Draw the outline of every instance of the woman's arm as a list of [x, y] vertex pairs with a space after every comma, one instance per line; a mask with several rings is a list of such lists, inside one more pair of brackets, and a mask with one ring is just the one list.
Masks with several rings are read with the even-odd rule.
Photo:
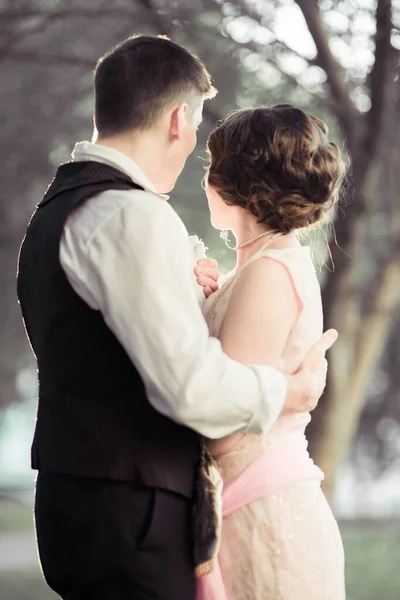
[[[255, 261], [244, 269], [235, 285], [220, 332], [220, 339], [224, 352], [230, 357], [244, 364], [268, 365], [277, 368], [290, 333], [295, 323], [302, 304], [296, 292], [290, 273], [284, 264], [272, 258], [265, 257]], [[207, 444], [209, 451], [216, 457], [232, 450], [244, 434], [233, 434], [217, 440], [210, 440]]]
[[[244, 269], [235, 285], [221, 329], [219, 337], [224, 351], [230, 357], [244, 364], [267, 365], [277, 368], [290, 333], [296, 321], [301, 304], [296, 294], [290, 274], [285, 265], [267, 256], [255, 261]], [[211, 440], [206, 444], [212, 455], [216, 457], [232, 450], [244, 434], [232, 434], [218, 440]]]
[[244, 269], [235, 286], [220, 333], [220, 339], [225, 353], [232, 358], [245, 364], [259, 364], [277, 367], [280, 360], [289, 335], [296, 321], [301, 306], [301, 302], [296, 293], [291, 276], [286, 266], [277, 260], [267, 257], [255, 261]]

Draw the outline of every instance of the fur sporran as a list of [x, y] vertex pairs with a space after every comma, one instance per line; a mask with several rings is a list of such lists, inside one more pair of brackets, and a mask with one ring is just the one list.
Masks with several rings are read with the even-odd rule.
[[193, 516], [194, 561], [196, 578], [209, 574], [213, 569], [213, 565], [219, 549], [221, 535], [222, 517], [222, 479], [215, 463], [202, 440], [196, 477]]

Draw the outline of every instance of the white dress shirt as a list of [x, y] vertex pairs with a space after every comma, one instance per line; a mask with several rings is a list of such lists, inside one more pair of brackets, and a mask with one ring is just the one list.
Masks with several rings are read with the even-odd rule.
[[263, 366], [245, 366], [234, 361], [224, 354], [219, 341], [210, 337], [199, 303], [193, 271], [194, 255], [184, 225], [167, 201], [167, 196], [159, 194], [140, 168], [127, 156], [115, 150], [87, 142], [76, 144], [73, 156], [74, 161], [92, 160], [113, 166], [128, 175], [145, 189], [128, 191], [109, 190], [99, 194], [74, 211], [66, 222], [60, 246], [60, 262], [73, 289], [93, 309], [101, 312], [106, 323], [122, 345], [143, 379], [150, 403], [162, 414], [193, 429], [209, 438], [219, 438], [243, 430], [262, 433], [273, 424], [281, 411], [286, 393], [286, 378], [277, 370]]

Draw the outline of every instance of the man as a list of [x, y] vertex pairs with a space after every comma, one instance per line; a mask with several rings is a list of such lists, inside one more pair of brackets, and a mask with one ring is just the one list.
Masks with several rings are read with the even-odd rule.
[[218, 340], [209, 339], [193, 285], [193, 265], [184, 227], [162, 194], [171, 190], [195, 144], [204, 100], [215, 93], [206, 70], [197, 58], [168, 39], [141, 36], [128, 39], [98, 62], [95, 74], [95, 143], [77, 144], [73, 162], [61, 166], [29, 225], [19, 258], [18, 292], [27, 332], [39, 366], [39, 401], [37, 425], [32, 450], [32, 467], [38, 470], [35, 511], [39, 551], [46, 581], [61, 597], [71, 600], [126, 600], [143, 599], [188, 600], [194, 596], [191, 520], [193, 485], [198, 459], [198, 433], [216, 439], [239, 430], [264, 431], [274, 422], [282, 409], [304, 411], [317, 403], [308, 397], [322, 394], [325, 375], [324, 353], [336, 336], [326, 336], [308, 358], [308, 367], [288, 379], [272, 368], [240, 365], [223, 354]]

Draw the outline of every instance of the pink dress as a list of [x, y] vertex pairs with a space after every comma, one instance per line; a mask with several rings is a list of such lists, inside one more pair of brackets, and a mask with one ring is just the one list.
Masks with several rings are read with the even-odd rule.
[[[345, 600], [343, 547], [337, 524], [320, 487], [323, 474], [308, 456], [305, 430], [311, 416], [307, 413], [282, 415], [266, 435], [242, 434], [207, 443], [216, 460], [224, 483], [222, 499], [223, 524], [220, 550], [216, 567], [212, 573], [199, 579], [197, 589], [197, 600]], [[279, 367], [283, 372], [290, 373], [297, 369], [304, 354], [319, 338], [322, 332], [323, 320], [320, 289], [308, 246], [279, 250], [266, 250], [254, 255], [253, 260], [264, 257], [280, 262], [290, 276], [299, 304], [299, 316], [288, 340]], [[223, 287], [205, 302], [204, 313], [208, 321], [211, 335], [218, 337], [236, 281], [241, 271], [226, 279]], [[260, 314], [260, 328], [264, 324]]]

